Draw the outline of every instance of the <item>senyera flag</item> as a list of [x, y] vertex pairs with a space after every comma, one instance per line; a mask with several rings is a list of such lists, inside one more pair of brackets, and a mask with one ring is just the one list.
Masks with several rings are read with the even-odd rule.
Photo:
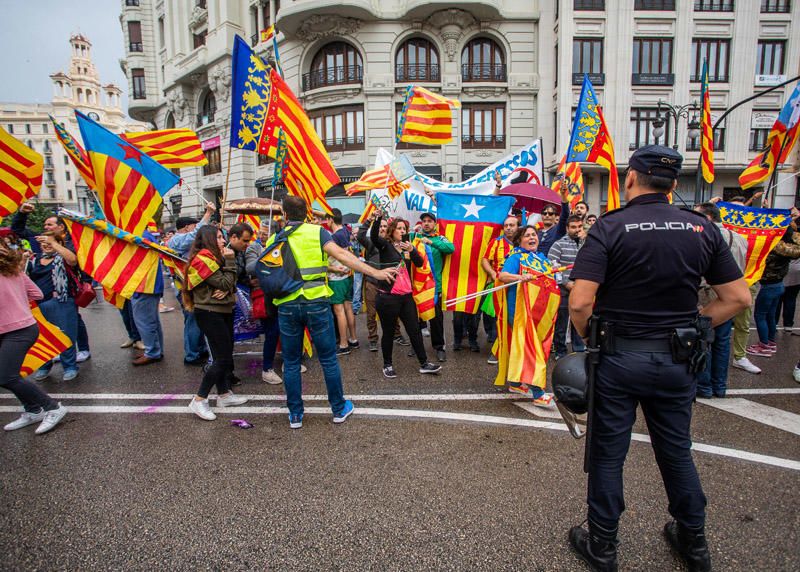
[[[442, 274], [442, 285], [443, 303], [482, 290], [487, 281], [487, 275], [481, 266], [480, 261], [490, 242], [502, 232], [502, 223], [515, 202], [515, 197], [506, 196], [455, 194], [439, 192], [437, 196], [437, 206], [439, 233], [451, 241], [455, 246], [455, 252], [444, 259]], [[459, 302], [446, 309], [474, 314], [479, 310], [480, 299], [473, 299]]]
[[454, 99], [449, 99], [420, 86], [407, 86], [404, 103], [400, 114], [396, 136], [396, 142], [405, 142], [429, 145], [440, 145], [450, 143], [452, 139], [452, 115], [451, 108], [461, 108], [460, 102]]
[[702, 107], [701, 130], [701, 154], [700, 161], [703, 179], [708, 183], [714, 182], [714, 155], [713, 128], [712, 128], [707, 60], [704, 59], [702, 75], [701, 90]]
[[0, 218], [7, 216], [15, 212], [21, 204], [35, 196], [41, 190], [43, 167], [44, 161], [42, 156], [13, 137], [0, 126]]
[[584, 190], [583, 178], [580, 163], [566, 163], [566, 153], [562, 158], [559, 164], [551, 185], [551, 189], [561, 195], [566, 190], [566, 195], [569, 199], [570, 207], [573, 210], [577, 203], [583, 200]]
[[105, 215], [111, 224], [135, 235], [140, 235], [145, 229], [148, 222], [153, 219], [164, 195], [181, 179], [165, 167], [161, 165], [135, 146], [109, 131], [80, 112], [75, 111], [82, 136], [95, 178], [98, 197]]
[[254, 233], [258, 231], [262, 223], [260, 215], [244, 214], [239, 214], [237, 217], [237, 223], [243, 223], [248, 225], [252, 229]]
[[57, 356], [73, 345], [71, 339], [56, 326], [46, 320], [35, 302], [30, 302], [31, 310], [39, 330], [38, 336], [34, 344], [25, 355], [20, 371], [20, 376], [25, 377], [36, 371], [43, 365]]
[[124, 140], [134, 145], [160, 164], [171, 169], [195, 166], [203, 166], [208, 163], [197, 135], [194, 131], [184, 128], [174, 128], [153, 131], [125, 133], [121, 135]]
[[619, 180], [615, 161], [613, 143], [610, 133], [607, 127], [593, 87], [586, 73], [576, 111], [565, 163], [590, 162], [606, 167], [609, 171], [609, 180], [607, 210], [612, 210], [620, 207], [619, 188]]
[[196, 255], [188, 266], [186, 274], [186, 289], [191, 290], [195, 288], [218, 270], [220, 266], [218, 262], [211, 251], [207, 249], [202, 249]]
[[744, 277], [748, 285], [752, 285], [760, 279], [764, 271], [767, 256], [782, 238], [791, 222], [791, 215], [789, 210], [779, 209], [755, 208], [724, 202], [718, 203], [721, 219], [724, 227], [743, 236], [747, 241], [746, 267], [744, 271]]

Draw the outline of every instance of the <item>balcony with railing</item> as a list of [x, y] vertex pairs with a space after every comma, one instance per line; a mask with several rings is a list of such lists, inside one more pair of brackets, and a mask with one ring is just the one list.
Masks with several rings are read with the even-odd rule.
[[574, 11], [605, 11], [605, 0], [574, 0], [573, 7]]
[[583, 81], [584, 75], [588, 75], [589, 79], [593, 86], [604, 85], [605, 81], [605, 73], [602, 72], [598, 73], [593, 73], [573, 72], [572, 77], [572, 85], [582, 85]]
[[694, 0], [694, 10], [698, 12], [734, 12], [734, 0]]
[[761, 13], [789, 13], [791, 9], [791, 0], [761, 0]]
[[462, 81], [467, 82], [507, 82], [506, 64], [462, 64]]
[[462, 135], [462, 148], [467, 149], [504, 149], [506, 141], [504, 134], [474, 135], [464, 134], [466, 135]]
[[[709, 83], [725, 83], [729, 82], [729, 78], [728, 74], [717, 73], [719, 74], [709, 74]], [[702, 82], [702, 74], [690, 74], [690, 82]]]
[[340, 151], [363, 150], [365, 141], [364, 136], [356, 136], [358, 137], [336, 138], [332, 138], [323, 140], [323, 143], [327, 151]]
[[643, 11], [675, 11], [675, 0], [634, 0], [634, 10]]
[[418, 64], [414, 65], [408, 64], [397, 64], [395, 72], [395, 81], [400, 82], [414, 81], [431, 82], [437, 82], [441, 81], [440, 68], [438, 64]]
[[215, 110], [211, 110], [205, 113], [197, 114], [197, 118], [196, 125], [197, 127], [201, 127], [209, 124], [214, 122], [215, 118]]
[[142, 42], [130, 42], [129, 45], [129, 52], [143, 52], [143, 46]]
[[363, 68], [359, 65], [353, 66], [342, 66], [316, 70], [303, 74], [303, 91], [307, 91], [325, 87], [353, 84], [361, 84], [363, 80]]

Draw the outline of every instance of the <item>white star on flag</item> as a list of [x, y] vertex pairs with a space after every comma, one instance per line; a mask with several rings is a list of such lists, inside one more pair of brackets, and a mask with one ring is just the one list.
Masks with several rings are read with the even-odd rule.
[[478, 205], [475, 198], [472, 198], [471, 203], [467, 204], [460, 204], [466, 211], [464, 217], [466, 218], [472, 216], [479, 219], [479, 211], [485, 207], [485, 205]]

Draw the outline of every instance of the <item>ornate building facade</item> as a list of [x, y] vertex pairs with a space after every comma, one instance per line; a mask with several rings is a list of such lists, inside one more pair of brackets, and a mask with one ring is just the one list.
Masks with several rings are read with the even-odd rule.
[[103, 86], [91, 58], [91, 42], [81, 34], [75, 34], [69, 40], [71, 52], [68, 72], [59, 71], [50, 75], [53, 85], [53, 98], [51, 104], [0, 103], [0, 124], [10, 133], [44, 156], [45, 167], [42, 188], [36, 200], [44, 204], [91, 212], [91, 200], [88, 187], [72, 164], [69, 158], [58, 141], [49, 118], [50, 114], [73, 135], [79, 138], [79, 130], [73, 113], [76, 108], [115, 133], [147, 130], [146, 124], [129, 120], [121, 106], [122, 90], [111, 83]]
[[[454, 143], [436, 148], [400, 144], [396, 150], [408, 154], [419, 171], [443, 180], [458, 182], [539, 136], [537, 125], [538, 66], [536, 3], [514, 0], [461, 2], [457, 9], [452, 2], [395, 0], [377, 3], [364, 0], [337, 2], [325, 0], [266, 1], [260, 0], [123, 0], [121, 21], [126, 40], [127, 55], [123, 65], [130, 82], [130, 115], [159, 127], [182, 126], [196, 130], [209, 159], [208, 167], [182, 169], [181, 177], [208, 200], [221, 200], [228, 177], [229, 199], [269, 193], [273, 165], [254, 153], [227, 148], [230, 134], [230, 56], [235, 34], [244, 37], [264, 59], [272, 57], [271, 42], [260, 42], [260, 32], [276, 22], [281, 62], [288, 83], [303, 103], [344, 182], [354, 179], [373, 166], [378, 148], [392, 149], [399, 111], [407, 84], [419, 84], [461, 101], [463, 109], [455, 115]], [[173, 199], [172, 211], [197, 212], [199, 201], [188, 191]], [[331, 202], [346, 212], [362, 212], [364, 199], [332, 198]]]

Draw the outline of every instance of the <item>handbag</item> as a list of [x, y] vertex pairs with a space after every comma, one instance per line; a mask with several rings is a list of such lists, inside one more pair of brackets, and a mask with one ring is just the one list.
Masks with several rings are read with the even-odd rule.
[[86, 282], [81, 279], [80, 273], [76, 272], [65, 265], [68, 274], [73, 283], [73, 296], [75, 303], [78, 307], [85, 308], [96, 299], [96, 293], [91, 283], [92, 282]]

